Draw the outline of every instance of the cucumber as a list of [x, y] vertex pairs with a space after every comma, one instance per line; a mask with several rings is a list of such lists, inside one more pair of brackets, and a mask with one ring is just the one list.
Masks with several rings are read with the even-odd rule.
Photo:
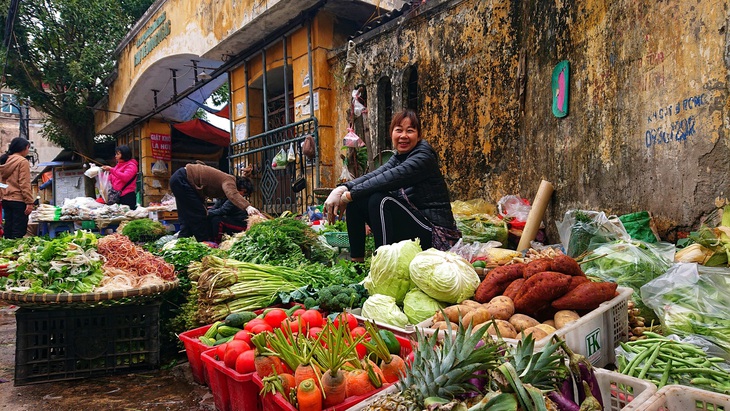
[[205, 345], [209, 346], [213, 346], [215, 344], [216, 340], [204, 336], [200, 336], [199, 339], [199, 341]]
[[211, 326], [205, 333], [204, 336], [208, 338], [214, 338], [217, 333], [218, 326], [222, 324], [222, 322], [220, 321], [215, 321]]
[[217, 331], [221, 336], [226, 337], [232, 336], [236, 334], [237, 332], [241, 331], [241, 328], [232, 327], [224, 325], [220, 325], [222, 326], [219, 326]]
[[231, 341], [234, 337], [235, 336], [228, 336], [230, 337], [225, 337], [214, 341], [213, 346], [217, 346]]
[[225, 318], [224, 322], [226, 326], [242, 329], [245, 324], [249, 321], [257, 317], [255, 313], [248, 311], [243, 311], [241, 312], [231, 313]]

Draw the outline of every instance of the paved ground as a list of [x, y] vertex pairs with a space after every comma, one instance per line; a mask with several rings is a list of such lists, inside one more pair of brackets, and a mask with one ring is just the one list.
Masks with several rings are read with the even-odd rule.
[[195, 411], [215, 411], [213, 400], [208, 388], [194, 383], [187, 363], [180, 364], [171, 369], [90, 379], [46, 383], [22, 386], [14, 386], [15, 349], [15, 313], [16, 307], [0, 302], [0, 411], [31, 411], [46, 410], [53, 411], [106, 410]]

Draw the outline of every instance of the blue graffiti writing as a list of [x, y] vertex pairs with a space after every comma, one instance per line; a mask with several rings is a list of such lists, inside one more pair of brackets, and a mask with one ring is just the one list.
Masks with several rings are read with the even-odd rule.
[[695, 96], [689, 97], [672, 104], [662, 107], [655, 111], [647, 117], [647, 122], [650, 123], [654, 121], [666, 119], [680, 114], [680, 112], [692, 110], [709, 104], [708, 99], [706, 94], [703, 94]]
[[661, 126], [657, 128], [649, 129], [645, 132], [645, 142], [647, 149], [655, 145], [666, 144], [673, 142], [686, 142], [689, 137], [696, 134], [696, 116], [690, 116], [687, 118], [672, 122], [668, 130]]

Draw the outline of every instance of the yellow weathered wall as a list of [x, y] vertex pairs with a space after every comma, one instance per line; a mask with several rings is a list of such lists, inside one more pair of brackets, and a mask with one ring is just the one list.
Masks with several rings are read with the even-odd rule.
[[[663, 238], [674, 240], [677, 232], [697, 228], [702, 217], [713, 210], [715, 197], [728, 198], [730, 175], [730, 139], [727, 128], [728, 104], [726, 24], [728, 1], [656, 2], [645, 0], [516, 2], [468, 0], [430, 2], [399, 24], [381, 28], [379, 34], [357, 39], [358, 66], [351, 82], [336, 81], [335, 89], [345, 88], [360, 79], [367, 84], [372, 132], [377, 132], [377, 82], [383, 75], [392, 78], [394, 111], [403, 106], [403, 73], [411, 66], [418, 67], [420, 111], [424, 137], [435, 147], [454, 200], [481, 197], [495, 204], [504, 195], [517, 194], [532, 200], [542, 179], [550, 180], [556, 187], [545, 218], [552, 241], [558, 241], [554, 224], [570, 208], [585, 208], [620, 214], [647, 209], [655, 215]], [[569, 115], [561, 120], [552, 115], [551, 71], [562, 59], [570, 62]], [[346, 133], [348, 94], [337, 92], [335, 136]], [[524, 106], [520, 104], [518, 76], [521, 53], [525, 58]], [[344, 49], [333, 62], [333, 73], [341, 73], [345, 56]]]

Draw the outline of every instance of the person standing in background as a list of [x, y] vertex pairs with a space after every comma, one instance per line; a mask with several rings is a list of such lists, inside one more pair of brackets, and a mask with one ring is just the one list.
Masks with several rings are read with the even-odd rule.
[[0, 157], [0, 178], [7, 187], [3, 189], [2, 198], [5, 217], [4, 237], [10, 239], [22, 238], [27, 233], [28, 217], [33, 209], [34, 198], [32, 192], [30, 178], [30, 164], [26, 157], [30, 150], [30, 142], [23, 137], [15, 137], [10, 143], [8, 151]]
[[106, 165], [101, 167], [103, 170], [109, 172], [111, 185], [113, 189], [120, 191], [121, 195], [120, 204], [129, 206], [131, 210], [136, 209], [136, 186], [135, 182], [138, 171], [138, 162], [132, 158], [132, 153], [130, 148], [124, 144], [115, 149], [116, 166], [112, 167]]

